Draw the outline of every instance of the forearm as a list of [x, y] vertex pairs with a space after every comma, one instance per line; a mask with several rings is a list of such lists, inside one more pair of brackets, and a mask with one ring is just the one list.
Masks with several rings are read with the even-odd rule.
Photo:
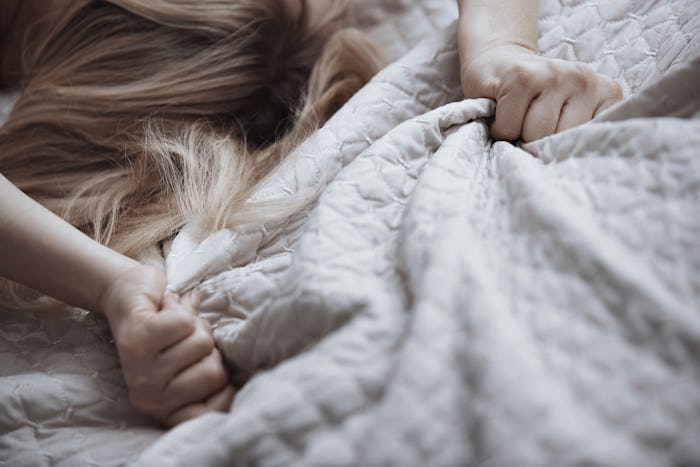
[[0, 275], [40, 291], [71, 305], [102, 313], [100, 299], [116, 276], [138, 263], [97, 243], [31, 199], [0, 175]]
[[32, 287], [70, 304], [106, 314], [114, 338], [131, 401], [136, 408], [170, 426], [211, 411], [228, 411], [236, 391], [228, 383], [227, 369], [220, 353], [215, 347], [209, 324], [197, 317], [198, 305], [196, 298], [190, 295], [183, 298], [165, 294], [165, 277], [163, 271], [142, 265], [95, 242], [31, 199], [0, 175], [0, 275]]
[[485, 50], [503, 45], [516, 45], [537, 52], [539, 0], [458, 0], [460, 13], [459, 44], [462, 56], [466, 60], [477, 55]]

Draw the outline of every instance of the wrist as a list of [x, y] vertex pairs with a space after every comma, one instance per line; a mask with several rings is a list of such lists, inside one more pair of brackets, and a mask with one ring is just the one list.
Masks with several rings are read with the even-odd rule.
[[474, 44], [470, 47], [463, 48], [461, 55], [462, 70], [470, 69], [475, 62], [488, 62], [492, 59], [496, 59], [503, 54], [513, 54], [534, 55], [538, 54], [537, 48], [531, 44], [522, 41], [512, 40], [490, 40], [478, 44]]
[[459, 52], [463, 73], [475, 60], [482, 61], [490, 54], [496, 50], [506, 48], [516, 49], [529, 53], [538, 53], [538, 22], [539, 2], [535, 0], [459, 0], [460, 15], [458, 33]]
[[97, 293], [94, 299], [95, 304], [93, 311], [103, 314], [110, 322], [115, 318], [121, 308], [119, 303], [121, 296], [120, 290], [122, 282], [131, 277], [137, 277], [142, 274], [142, 270], [148, 269], [148, 267], [128, 257], [114, 258], [113, 262], [108, 268], [108, 273], [104, 275], [99, 286], [96, 289]]

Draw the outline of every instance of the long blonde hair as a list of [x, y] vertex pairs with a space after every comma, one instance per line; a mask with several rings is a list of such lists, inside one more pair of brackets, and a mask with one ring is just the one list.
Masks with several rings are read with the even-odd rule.
[[292, 18], [283, 0], [112, 0], [106, 1], [76, 0], [41, 40], [31, 44], [24, 57], [23, 91], [0, 133], [0, 171], [22, 190], [100, 242], [133, 257], [175, 234], [187, 221], [195, 220], [208, 231], [262, 220], [266, 214], [246, 205], [246, 199], [295, 146], [328, 118], [382, 66], [381, 54], [363, 34], [341, 27], [346, 2], [334, 0], [323, 17], [312, 25], [304, 7], [299, 18]]

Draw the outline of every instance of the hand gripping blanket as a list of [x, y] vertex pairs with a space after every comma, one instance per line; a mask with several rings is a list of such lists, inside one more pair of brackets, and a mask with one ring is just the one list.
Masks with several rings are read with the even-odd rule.
[[[663, 73], [663, 77], [596, 122], [519, 148], [507, 143], [491, 143], [483, 119], [492, 115], [492, 103], [482, 100], [458, 101], [454, 29], [423, 45], [383, 72], [295, 155], [257, 198], [262, 200], [327, 182], [319, 202], [293, 220], [261, 229], [221, 232], [199, 243], [185, 233], [174, 242], [167, 265], [173, 287], [181, 290], [198, 284], [222, 349], [235, 367], [254, 376], [239, 395], [231, 413], [207, 416], [173, 431], [144, 454], [139, 465], [397, 465], [563, 466], [568, 465], [661, 466], [700, 462], [700, 157], [700, 60], [678, 60], [689, 46], [656, 51], [657, 68], [627, 71], [623, 77], [629, 93]], [[612, 65], [613, 49], [587, 47], [587, 15], [595, 11], [614, 25], [617, 16], [634, 15], [627, 2], [589, 4], [576, 20], [582, 35], [564, 40], [576, 52], [578, 40], [600, 70]]]
[[[540, 47], [550, 56], [581, 60], [622, 81], [627, 99], [591, 123], [527, 145], [490, 141], [487, 124], [494, 104], [487, 100], [460, 100], [454, 26], [438, 31], [382, 72], [287, 161], [253, 200], [272, 200], [322, 189], [319, 197], [291, 219], [197, 237], [197, 226], [188, 226], [171, 244], [165, 261], [171, 288], [182, 291], [196, 287], [203, 296], [204, 315], [214, 323], [217, 343], [236, 372], [249, 377], [230, 413], [208, 415], [174, 428], [140, 453], [159, 433], [127, 409], [122, 389], [106, 384], [119, 378], [113, 360], [89, 360], [87, 350], [109, 352], [101, 325], [87, 319], [83, 333], [18, 317], [3, 318], [1, 398], [8, 409], [1, 421], [4, 455], [14, 465], [45, 465], [87, 459], [77, 451], [82, 439], [97, 444], [87, 427], [103, 435], [103, 448], [88, 451], [93, 463], [171, 466], [687, 466], [700, 464], [700, 148], [700, 3], [688, 0], [630, 2], [542, 1]], [[44, 342], [81, 345], [80, 365], [54, 362], [64, 373], [52, 376], [61, 395], [35, 407], [24, 400], [27, 386], [42, 380], [25, 365]], [[383, 0], [363, 12], [369, 30], [382, 36], [381, 6], [416, 12], [435, 4]], [[95, 375], [95, 362], [113, 363]], [[70, 367], [80, 384], [67, 384]], [[34, 367], [51, 368], [46, 362], [34, 361]], [[60, 428], [69, 419], [74, 431]]]

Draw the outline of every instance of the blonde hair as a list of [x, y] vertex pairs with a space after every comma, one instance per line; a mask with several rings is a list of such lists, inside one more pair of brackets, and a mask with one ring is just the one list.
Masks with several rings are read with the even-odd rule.
[[265, 209], [247, 204], [248, 197], [299, 142], [326, 120], [383, 65], [380, 52], [361, 32], [341, 28], [346, 1], [332, 1], [324, 16], [312, 24], [304, 7], [299, 17], [293, 19], [281, 0], [176, 0], [116, 0], [104, 1], [75, 0], [41, 40], [31, 45], [24, 57], [23, 90], [0, 134], [0, 172], [29, 195], [100, 242], [132, 257], [173, 236], [185, 223], [195, 220], [208, 231], [265, 220]]

